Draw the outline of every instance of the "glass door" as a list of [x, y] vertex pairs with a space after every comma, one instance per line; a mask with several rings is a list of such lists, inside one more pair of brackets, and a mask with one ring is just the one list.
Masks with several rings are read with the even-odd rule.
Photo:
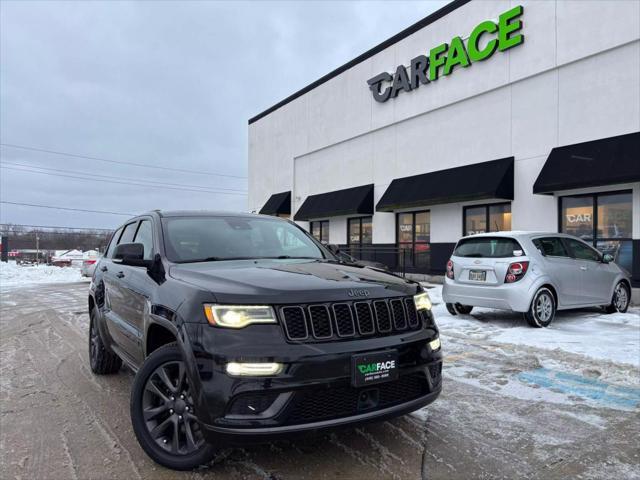
[[430, 270], [430, 211], [397, 213], [397, 244], [399, 249], [398, 262], [399, 266], [405, 265], [407, 267], [422, 270]]

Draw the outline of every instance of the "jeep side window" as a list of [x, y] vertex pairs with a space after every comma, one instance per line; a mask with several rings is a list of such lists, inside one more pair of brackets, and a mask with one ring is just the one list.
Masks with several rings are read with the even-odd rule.
[[152, 259], [153, 255], [153, 241], [152, 228], [151, 221], [147, 220], [142, 220], [139, 225], [138, 230], [135, 236], [134, 243], [139, 243], [143, 244], [144, 248], [144, 259], [148, 260]]
[[118, 244], [127, 243], [132, 243], [136, 231], [136, 227], [138, 222], [134, 222], [125, 226], [123, 233], [118, 243]]
[[118, 241], [123, 229], [119, 228], [113, 235], [110, 242], [106, 253], [105, 254], [105, 258], [112, 258], [113, 253], [117, 244], [118, 244]]

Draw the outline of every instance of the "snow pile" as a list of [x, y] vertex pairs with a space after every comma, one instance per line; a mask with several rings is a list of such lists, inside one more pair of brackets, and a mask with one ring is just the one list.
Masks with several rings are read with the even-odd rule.
[[598, 308], [564, 311], [558, 312], [552, 324], [546, 328], [533, 328], [528, 326], [520, 313], [475, 307], [470, 315], [451, 316], [442, 300], [442, 286], [425, 284], [434, 305], [434, 314], [442, 335], [484, 341], [494, 344], [503, 344], [522, 345], [547, 350], [556, 350], [612, 362], [618, 364], [628, 364], [636, 367], [640, 366], [640, 307], [631, 307], [626, 314], [606, 314]]
[[0, 262], [0, 288], [4, 289], [8, 287], [16, 287], [34, 284], [53, 283], [67, 283], [87, 281], [88, 280], [82, 277], [79, 268], [69, 267], [58, 267], [45, 265], [33, 266], [18, 266], [15, 261], [9, 261], [8, 263]]

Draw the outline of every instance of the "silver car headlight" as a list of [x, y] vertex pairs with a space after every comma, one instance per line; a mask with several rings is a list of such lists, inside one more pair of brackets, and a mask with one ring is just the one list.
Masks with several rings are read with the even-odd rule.
[[204, 304], [204, 308], [206, 317], [209, 323], [214, 326], [228, 328], [241, 329], [253, 324], [273, 324], [277, 323], [273, 308], [269, 306], [253, 306]]
[[417, 311], [424, 310], [431, 310], [432, 304], [429, 296], [427, 292], [423, 292], [414, 296], [414, 301]]

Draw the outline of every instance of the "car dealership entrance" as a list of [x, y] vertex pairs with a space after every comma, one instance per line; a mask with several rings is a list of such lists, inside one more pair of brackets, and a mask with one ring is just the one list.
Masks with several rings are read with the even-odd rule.
[[[367, 255], [396, 268], [402, 263], [408, 272], [442, 275], [455, 244], [464, 235], [512, 230], [562, 232], [576, 235], [615, 257], [617, 263], [632, 273], [634, 285], [640, 286], [640, 34], [637, 20], [640, 10], [638, 2], [529, 2], [522, 5], [462, 0], [455, 1], [249, 120], [249, 209], [257, 212], [286, 199], [280, 209], [322, 241], [339, 245], [361, 259]], [[492, 53], [480, 61], [475, 54], [483, 50]], [[589, 33], [603, 29], [610, 33], [606, 36]]]

